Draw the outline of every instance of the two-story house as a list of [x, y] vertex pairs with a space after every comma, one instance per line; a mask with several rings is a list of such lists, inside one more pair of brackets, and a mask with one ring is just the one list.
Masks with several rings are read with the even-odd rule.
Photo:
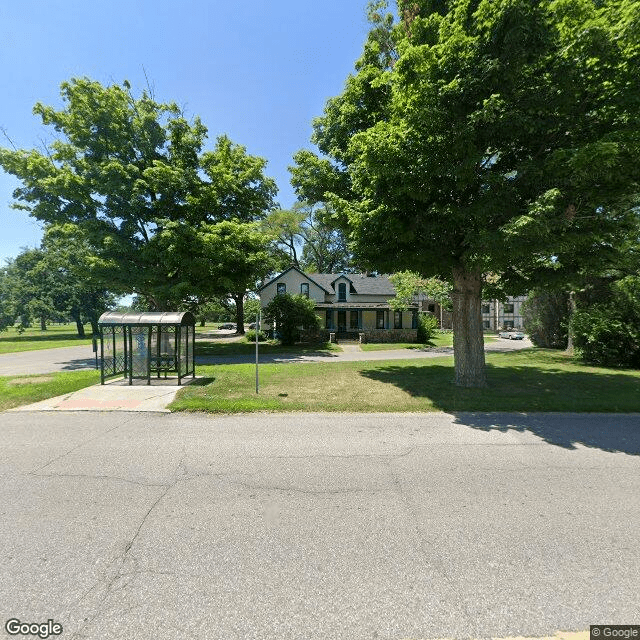
[[361, 337], [364, 341], [381, 342], [408, 342], [416, 340], [418, 304], [413, 304], [407, 311], [394, 311], [389, 304], [389, 300], [395, 296], [395, 289], [388, 276], [367, 274], [307, 274], [296, 267], [292, 266], [260, 287], [259, 291], [262, 308], [266, 307], [276, 295], [286, 293], [305, 296], [315, 301], [315, 309], [320, 319], [321, 328], [324, 333], [335, 333], [338, 339]]

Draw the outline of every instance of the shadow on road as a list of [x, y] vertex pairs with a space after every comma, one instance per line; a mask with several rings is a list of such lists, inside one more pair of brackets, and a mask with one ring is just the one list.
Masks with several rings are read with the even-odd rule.
[[[443, 411], [459, 414], [458, 423], [477, 429], [530, 431], [551, 444], [571, 449], [580, 444], [608, 451], [619, 451], [640, 456], [640, 416], [608, 416], [584, 415], [591, 413], [636, 413], [640, 411], [640, 381], [637, 377], [615, 372], [608, 373], [580, 372], [530, 366], [497, 367], [487, 364], [488, 387], [483, 389], [468, 389], [455, 386], [453, 366], [417, 364], [413, 366], [386, 365], [361, 370], [360, 375], [371, 380], [396, 386], [412, 396], [429, 398], [435, 407]], [[501, 418], [497, 412], [520, 413], [516, 420], [512, 416]]]
[[631, 455], [640, 455], [640, 417], [635, 416], [554, 414], [540, 415], [527, 415], [502, 417], [496, 414], [480, 415], [458, 414], [455, 423], [484, 431], [491, 431], [495, 430], [503, 432], [514, 431], [532, 433], [546, 442], [567, 449], [576, 449], [577, 444], [610, 452], [621, 452]]
[[[60, 365], [60, 371], [72, 371], [84, 369], [96, 369], [96, 365], [95, 356], [90, 358], [82, 358], [78, 359], [66, 360], [62, 362], [55, 363], [56, 365]], [[99, 370], [99, 364], [98, 367]]]

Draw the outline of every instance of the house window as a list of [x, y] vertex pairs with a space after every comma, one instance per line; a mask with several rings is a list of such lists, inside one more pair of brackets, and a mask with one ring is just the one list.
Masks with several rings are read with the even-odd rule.
[[504, 323], [504, 328], [507, 329], [513, 329], [514, 327], [514, 321], [510, 320], [505, 320]]
[[514, 304], [512, 303], [505, 303], [503, 306], [503, 310], [505, 314], [513, 314], [514, 312]]
[[350, 313], [350, 329], [356, 329], [356, 331], [359, 327], [359, 314], [357, 310], [352, 310]]
[[309, 298], [309, 284], [307, 283], [301, 283], [300, 288], [301, 286], [301, 295], [305, 296], [305, 297]]
[[376, 328], [379, 329], [383, 329], [385, 328], [385, 324], [384, 311], [382, 310], [377, 310], [376, 315]]
[[412, 317], [411, 328], [413, 329], [417, 329], [418, 325], [418, 314], [416, 310], [415, 309], [412, 313]]
[[286, 293], [286, 284], [284, 283], [277, 283], [277, 295], [281, 295]]
[[490, 312], [490, 305], [488, 304], [482, 304], [482, 314], [489, 314]]
[[346, 301], [346, 283], [339, 283], [338, 288], [338, 300], [341, 301]]
[[484, 320], [483, 323], [483, 328], [485, 329], [489, 329], [490, 327], [490, 321], [488, 320]]
[[428, 312], [433, 313], [435, 313], [435, 304], [429, 304], [428, 307]]
[[400, 311], [394, 311], [394, 329], [402, 329], [402, 312]]

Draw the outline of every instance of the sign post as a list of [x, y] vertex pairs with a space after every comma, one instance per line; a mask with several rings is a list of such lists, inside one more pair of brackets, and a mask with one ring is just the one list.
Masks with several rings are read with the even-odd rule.
[[259, 345], [260, 322], [261, 310], [256, 314], [255, 335], [255, 355], [256, 369], [255, 373], [256, 381], [256, 394], [259, 394], [259, 372], [258, 368], [259, 358]]

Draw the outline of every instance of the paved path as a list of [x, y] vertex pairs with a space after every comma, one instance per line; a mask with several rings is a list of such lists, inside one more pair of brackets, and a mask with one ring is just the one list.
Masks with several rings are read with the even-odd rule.
[[4, 354], [0, 354], [0, 375], [23, 375], [47, 373], [62, 371], [74, 371], [84, 369], [95, 369], [96, 360], [91, 344], [87, 345], [28, 351]]
[[[344, 351], [330, 351], [311, 354], [302, 354], [288, 353], [259, 356], [262, 363], [307, 362], [374, 361], [383, 360], [420, 359], [453, 355], [453, 347], [441, 347], [421, 349], [398, 349], [375, 351], [362, 351], [358, 345], [346, 343]], [[498, 339], [494, 342], [485, 343], [485, 352], [500, 352], [517, 350], [532, 347], [530, 340], [514, 341], [506, 339]], [[201, 356], [196, 358], [196, 364], [213, 364], [246, 363], [255, 362], [255, 355], [227, 357]]]
[[[95, 368], [95, 358], [90, 345], [86, 345], [6, 354], [0, 354], [0, 375], [25, 375]], [[347, 351], [325, 352], [305, 355], [297, 354], [261, 355], [260, 362], [326, 362], [426, 358], [453, 354], [453, 348], [442, 348], [422, 350], [410, 349], [364, 352], [356, 345], [347, 345]], [[207, 356], [196, 356], [196, 364], [215, 364], [255, 362], [255, 355], [225, 357]], [[486, 345], [486, 351], [502, 351], [526, 348], [533, 346], [529, 340], [517, 341], [499, 339]]]
[[34, 403], [10, 409], [11, 412], [50, 411], [131, 411], [154, 412], [168, 412], [167, 406], [173, 401], [178, 391], [185, 386], [193, 382], [193, 378], [189, 377], [182, 381], [182, 386], [177, 386], [177, 379], [169, 380], [151, 378], [151, 385], [147, 385], [146, 381], [138, 380], [132, 385], [121, 378], [111, 380], [105, 385], [98, 384], [83, 388], [73, 392], [50, 398]]
[[384, 640], [554, 635], [558, 631], [585, 631], [591, 623], [637, 623], [640, 619], [640, 416], [429, 414], [269, 414], [223, 417], [196, 414], [0, 413], [0, 546], [3, 555], [0, 606], [4, 621], [12, 617], [29, 622], [53, 620], [64, 626], [63, 640], [225, 639], [290, 640], [301, 638], [329, 640]]

